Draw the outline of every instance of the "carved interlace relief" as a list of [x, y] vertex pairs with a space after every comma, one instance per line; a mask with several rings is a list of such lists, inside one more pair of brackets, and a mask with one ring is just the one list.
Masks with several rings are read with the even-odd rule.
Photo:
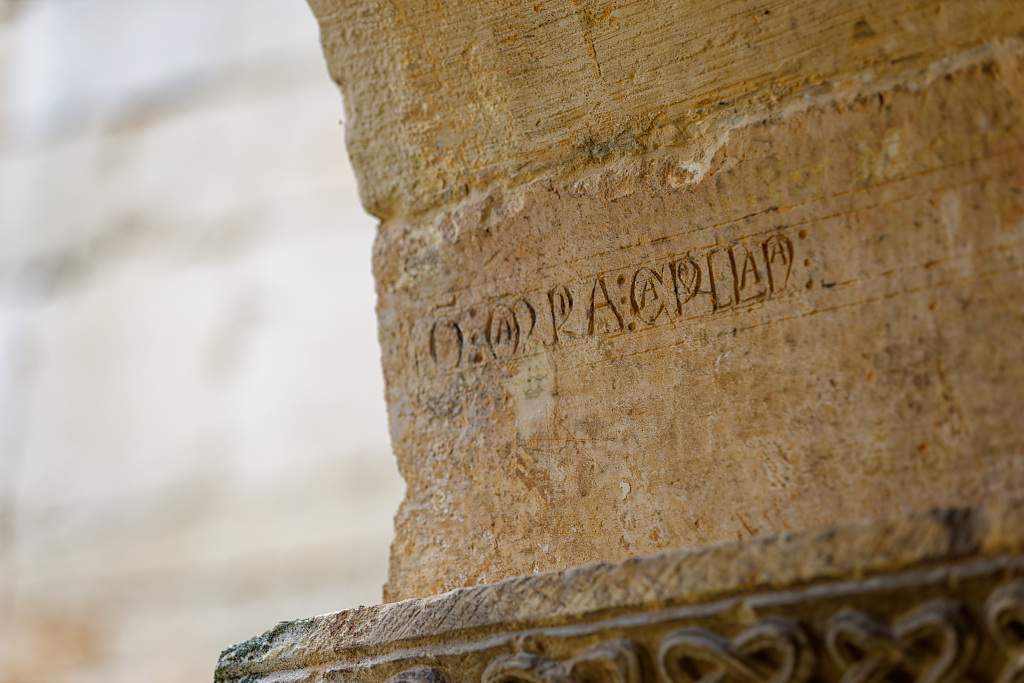
[[[1024, 683], [1024, 579], [997, 582], [986, 593], [944, 591], [948, 594], [921, 600], [909, 607], [890, 614], [888, 601], [877, 595], [858, 595], [824, 614], [813, 603], [815, 597], [831, 598], [826, 590], [817, 596], [811, 591], [795, 604], [808, 614], [791, 618], [768, 616], [739, 629], [690, 626], [663, 629], [653, 640], [647, 632], [632, 637], [631, 630], [650, 630], [657, 616], [629, 627], [613, 628], [605, 639], [587, 638], [578, 651], [560, 655], [546, 652], [549, 647], [558, 651], [558, 631], [543, 632], [515, 640], [511, 651], [489, 658], [479, 679], [483, 683], [639, 683], [657, 681], [669, 683], [811, 683], [822, 680], [843, 683], [958, 683], [973, 682]], [[413, 667], [391, 676], [390, 683], [443, 683], [466, 679], [459, 667], [437, 666]]]

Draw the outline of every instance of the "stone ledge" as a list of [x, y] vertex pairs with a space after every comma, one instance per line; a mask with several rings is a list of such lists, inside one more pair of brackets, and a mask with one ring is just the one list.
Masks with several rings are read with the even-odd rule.
[[615, 680], [729, 681], [880, 680], [891, 674], [901, 680], [942, 681], [973, 674], [973, 680], [1012, 680], [1024, 671], [1024, 510], [1017, 500], [980, 509], [948, 509], [891, 520], [869, 522], [818, 533], [785, 535], [523, 577], [426, 598], [340, 612], [286, 623], [222, 653], [215, 678], [219, 682], [355, 680], [504, 681]]

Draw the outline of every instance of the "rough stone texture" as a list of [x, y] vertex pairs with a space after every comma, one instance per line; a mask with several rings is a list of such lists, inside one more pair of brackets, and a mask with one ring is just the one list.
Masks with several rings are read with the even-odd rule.
[[374, 224], [359, 205], [354, 178], [344, 157], [340, 100], [325, 71], [314, 18], [301, 0], [31, 0], [0, 0], [0, 683], [173, 683], [208, 680], [220, 649], [278, 620], [380, 601], [394, 514], [403, 490], [389, 447], [375, 331], [370, 261]]
[[375, 259], [392, 440], [408, 487], [392, 551], [388, 600], [422, 595], [535, 571], [944, 505], [973, 504], [1024, 489], [1024, 366], [1021, 362], [1024, 215], [1024, 13], [1018, 0], [943, 3], [935, 0], [623, 2], [454, 2], [430, 7], [404, 2], [313, 0], [332, 71], [346, 96], [348, 142], [367, 208], [382, 218]]
[[809, 534], [736, 542], [713, 547], [524, 577], [436, 596], [288, 622], [222, 653], [216, 676], [217, 681], [386, 681], [500, 681], [637, 683], [641, 681], [866, 681], [1013, 680], [1024, 672], [1024, 649], [1019, 630], [1024, 615], [1024, 517], [1019, 502], [980, 509], [953, 509]]
[[329, 66], [347, 96], [347, 135], [365, 203], [374, 214], [388, 218], [430, 210], [475, 190], [514, 186], [541, 173], [598, 165], [612, 158], [680, 145], [699, 158], [718, 136], [717, 128], [755, 112], [777, 112], [792, 100], [908, 72], [1000, 37], [1018, 36], [1024, 26], [1018, 0], [710, 0], [635, 2], [616, 0], [543, 0], [536, 2], [459, 0], [431, 4], [377, 0], [309, 0], [320, 19]]

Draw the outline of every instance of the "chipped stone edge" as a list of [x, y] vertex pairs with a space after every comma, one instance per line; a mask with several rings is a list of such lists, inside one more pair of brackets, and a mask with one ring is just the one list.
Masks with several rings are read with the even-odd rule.
[[[553, 165], [535, 173], [491, 182], [468, 190], [464, 196], [417, 211], [386, 216], [381, 221], [375, 250], [382, 250], [388, 242], [396, 240], [434, 245], [457, 239], [458, 232], [474, 225], [492, 230], [525, 209], [525, 195], [539, 188], [557, 188], [558, 192], [579, 195], [605, 194], [617, 198], [627, 196], [644, 186], [656, 190], [663, 186], [678, 189], [701, 184], [712, 171], [715, 157], [735, 132], [761, 125], [782, 123], [801, 115], [846, 106], [896, 91], [923, 92], [940, 79], [991, 63], [1024, 58], [1024, 38], [1005, 36], [966, 48], [961, 51], [900, 72], [879, 77], [870, 69], [841, 76], [794, 93], [778, 102], [749, 106], [746, 111], [718, 114], [692, 124], [692, 135], [684, 141], [658, 145], [642, 151], [616, 155], [579, 167], [566, 162]], [[407, 283], [400, 281], [393, 287], [400, 290]]]
[[898, 518], [857, 523], [825, 531], [783, 535], [631, 559], [621, 563], [599, 563], [506, 580], [494, 584], [454, 590], [437, 596], [344, 611], [281, 623], [261, 635], [224, 650], [217, 665], [216, 678], [222, 680], [288, 672], [331, 663], [350, 662], [412, 645], [536, 625], [550, 625], [613, 615], [623, 611], [650, 610], [760, 591], [794, 587], [835, 579], [855, 579], [948, 561], [1024, 551], [1024, 501], [1016, 499], [979, 508], [945, 508]]
[[[513, 170], [488, 181], [465, 180], [463, 192], [419, 206], [408, 206], [401, 210], [386, 210], [363, 199], [364, 210], [379, 219], [381, 231], [406, 224], [431, 231], [468, 207], [486, 204], [498, 214], [505, 213], [499, 208], [506, 204], [512, 207], [521, 202], [519, 193], [533, 186], [550, 184], [585, 192], [616, 178], [635, 176], [645, 163], [662, 162], [669, 163], [682, 178], [680, 185], [700, 184], [711, 169], [713, 159], [735, 131], [753, 126], [784, 121], [796, 115], [848, 104], [898, 90], [917, 92], [925, 90], [937, 80], [988, 63], [1024, 57], [1024, 36], [1000, 35], [962, 48], [957, 52], [881, 76], [872, 67], [838, 73], [825, 80], [811, 84], [770, 102], [757, 102], [751, 97], [744, 106], [735, 110], [715, 113], [688, 123], [688, 135], [672, 142], [655, 143], [639, 148], [630, 146], [612, 154], [595, 156], [588, 161], [567, 157], [558, 159], [533, 170]], [[615, 149], [614, 141], [621, 133], [593, 144]], [[674, 119], [660, 125], [677, 125], [681, 120]], [[326, 18], [318, 18], [322, 30]]]

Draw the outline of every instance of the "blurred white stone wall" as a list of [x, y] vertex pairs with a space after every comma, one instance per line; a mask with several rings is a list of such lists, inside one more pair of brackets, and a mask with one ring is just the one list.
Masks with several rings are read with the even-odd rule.
[[374, 318], [370, 257], [374, 222], [362, 213], [344, 151], [341, 102], [324, 69], [312, 14], [302, 0], [0, 0], [0, 682], [210, 680], [218, 650], [283, 620], [378, 601], [401, 486], [388, 445]]

